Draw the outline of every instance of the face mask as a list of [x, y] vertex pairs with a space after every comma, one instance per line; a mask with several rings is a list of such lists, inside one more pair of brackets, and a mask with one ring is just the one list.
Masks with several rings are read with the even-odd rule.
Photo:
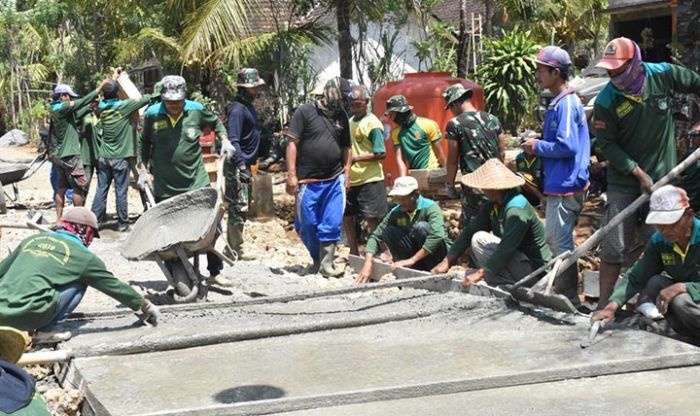
[[646, 77], [642, 66], [641, 53], [639, 48], [635, 43], [635, 56], [630, 60], [630, 64], [624, 72], [611, 78], [611, 81], [616, 88], [625, 93], [634, 96], [641, 96], [643, 93], [646, 81]]

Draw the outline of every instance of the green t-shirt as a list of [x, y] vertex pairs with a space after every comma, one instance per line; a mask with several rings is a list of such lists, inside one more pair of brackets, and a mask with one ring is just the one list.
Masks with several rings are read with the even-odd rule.
[[166, 198], [204, 187], [209, 186], [209, 179], [203, 163], [202, 152], [199, 142], [203, 127], [211, 126], [219, 137], [226, 137], [226, 129], [218, 117], [206, 109], [199, 103], [192, 101], [186, 100], [182, 114], [178, 120], [172, 120], [168, 115], [164, 104], [160, 103], [153, 105], [146, 110], [144, 117], [144, 125], [141, 142], [141, 161], [152, 166], [154, 177], [154, 195], [158, 198]]
[[695, 302], [700, 302], [700, 219], [695, 218], [687, 251], [685, 252], [674, 243], [665, 241], [662, 234], [658, 232], [653, 234], [644, 251], [643, 255], [617, 284], [610, 300], [621, 306], [636, 294], [643, 290], [650, 278], [664, 271], [675, 281], [684, 282], [688, 293]]
[[416, 117], [416, 121], [408, 127], [398, 127], [392, 130], [391, 137], [394, 146], [400, 146], [408, 161], [409, 169], [434, 169], [439, 167], [439, 162], [435, 153], [432, 148], [431, 143], [440, 140], [442, 136], [438, 125], [435, 121], [421, 117]]
[[44, 327], [52, 321], [56, 312], [59, 296], [58, 287], [76, 283], [92, 287], [119, 301], [133, 310], [138, 310], [142, 305], [145, 298], [126, 283], [117, 279], [97, 256], [86, 248], [75, 235], [64, 231], [37, 234], [24, 239], [16, 249], [0, 263], [0, 325], [6, 325], [22, 330], [32, 330]]
[[82, 164], [88, 166], [97, 166], [97, 162], [101, 140], [101, 133], [99, 123], [99, 118], [95, 115], [90, 107], [85, 107], [79, 115], [81, 122], [81, 132], [80, 136], [81, 154]]
[[479, 168], [483, 163], [490, 159], [499, 157], [499, 136], [502, 132], [501, 124], [496, 117], [486, 112], [467, 111], [450, 120], [447, 125], [445, 135], [448, 140], [453, 140], [458, 143], [460, 167], [462, 174], [467, 174], [472, 172]]
[[478, 231], [490, 231], [502, 241], [483, 269], [495, 276], [508, 262], [517, 250], [526, 255], [533, 269], [539, 268], [550, 260], [552, 256], [551, 252], [545, 241], [544, 227], [535, 210], [525, 197], [517, 191], [511, 190], [506, 193], [502, 207], [490, 201], [482, 206], [476, 218], [463, 229], [448, 253], [450, 257], [459, 258], [470, 246], [473, 235]]
[[[352, 149], [352, 157], [370, 154], [386, 153], [383, 136], [383, 126], [380, 120], [372, 113], [368, 113], [358, 121], [354, 116], [350, 120], [350, 126]], [[384, 179], [382, 163], [379, 159], [371, 161], [365, 161], [355, 162], [351, 164], [350, 178], [351, 186], [356, 186], [368, 183], [380, 181]]]
[[646, 84], [642, 97], [638, 99], [624, 94], [609, 82], [596, 98], [594, 110], [596, 133], [603, 155], [609, 162], [607, 177], [609, 190], [630, 194], [639, 194], [639, 182], [630, 174], [638, 165], [656, 182], [668, 173], [677, 163], [676, 145], [672, 115], [672, 100], [674, 92], [700, 93], [700, 75], [687, 69], [667, 63], [654, 64], [650, 63], [642, 63], [646, 76]]
[[159, 95], [145, 95], [140, 100], [127, 99], [123, 100], [117, 99], [110, 99], [104, 100], [99, 104], [100, 116], [100, 124], [102, 131], [102, 145], [100, 148], [99, 158], [104, 159], [124, 159], [136, 156], [136, 124], [131, 118], [132, 113], [148, 104], [153, 98]]
[[447, 236], [443, 215], [439, 205], [434, 201], [419, 195], [416, 212], [412, 216], [401, 210], [400, 206], [395, 206], [384, 218], [369, 238], [365, 249], [366, 253], [376, 254], [382, 241], [382, 235], [388, 225], [397, 227], [409, 233], [415, 224], [421, 221], [429, 223], [431, 230], [422, 248], [428, 253], [432, 253], [440, 247], [440, 244], [444, 243], [449, 247], [450, 242]]
[[98, 95], [97, 89], [83, 97], [74, 101], [68, 101], [64, 102], [58, 101], [54, 101], [51, 105], [50, 111], [52, 126], [52, 134], [56, 141], [57, 148], [55, 153], [57, 158], [63, 158], [81, 154], [79, 133], [78, 128], [78, 119], [75, 114], [95, 99]]

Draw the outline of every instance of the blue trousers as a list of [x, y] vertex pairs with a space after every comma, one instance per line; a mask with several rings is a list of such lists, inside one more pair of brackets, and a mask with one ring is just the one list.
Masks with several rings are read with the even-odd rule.
[[337, 178], [329, 180], [304, 184], [299, 185], [296, 201], [295, 229], [315, 262], [319, 261], [320, 243], [340, 241], [344, 209], [346, 202], [345, 177], [342, 173]]
[[99, 222], [103, 221], [106, 210], [107, 196], [113, 179], [115, 183], [115, 187], [117, 214], [119, 225], [128, 225], [128, 199], [129, 163], [127, 159], [100, 159], [98, 163], [98, 185], [91, 209], [96, 216]]
[[75, 283], [56, 288], [60, 294], [54, 319], [47, 325], [39, 330], [47, 332], [53, 329], [55, 325], [64, 320], [75, 310], [81, 301], [86, 291], [87, 286]]

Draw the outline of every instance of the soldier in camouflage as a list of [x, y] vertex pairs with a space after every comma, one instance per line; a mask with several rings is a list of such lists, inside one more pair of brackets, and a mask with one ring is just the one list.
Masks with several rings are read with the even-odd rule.
[[[504, 144], [501, 136], [502, 128], [498, 118], [486, 112], [478, 110], [472, 103], [473, 90], [465, 88], [462, 84], [456, 84], [447, 88], [443, 93], [446, 103], [445, 109], [449, 109], [454, 116], [447, 124], [445, 136], [448, 140], [447, 179], [446, 185], [449, 198], [457, 198], [454, 182], [458, 166], [463, 175], [473, 172], [489, 159], [496, 158], [504, 161]], [[462, 203], [462, 213], [460, 219], [461, 227], [466, 226], [475, 218], [483, 204], [489, 200], [478, 189], [462, 187], [461, 197]]]

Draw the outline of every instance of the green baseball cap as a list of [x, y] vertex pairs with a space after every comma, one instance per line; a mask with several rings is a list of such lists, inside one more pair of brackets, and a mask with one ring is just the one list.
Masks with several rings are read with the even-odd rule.
[[257, 87], [265, 84], [264, 80], [260, 78], [257, 70], [253, 68], [243, 68], [238, 71], [237, 76], [237, 87], [252, 88]]
[[460, 99], [468, 93], [470, 98], [473, 93], [472, 88], [466, 88], [461, 84], [454, 84], [449, 87], [444, 91], [442, 95], [446, 102], [445, 109], [448, 109], [451, 104], [456, 101]]
[[401, 113], [406, 112], [414, 108], [413, 106], [409, 105], [407, 100], [405, 96], [401, 95], [397, 95], [390, 97], [386, 104], [387, 110], [386, 108], [386, 113], [393, 112], [399, 112]]

